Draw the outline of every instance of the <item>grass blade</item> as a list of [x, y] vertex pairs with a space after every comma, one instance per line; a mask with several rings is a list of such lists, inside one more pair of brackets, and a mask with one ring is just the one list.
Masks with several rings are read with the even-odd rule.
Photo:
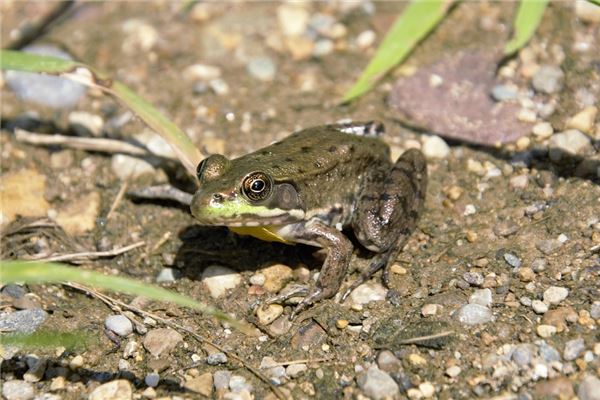
[[504, 51], [506, 55], [511, 55], [520, 49], [528, 42], [535, 32], [540, 23], [545, 10], [547, 6], [548, 0], [521, 0], [514, 22], [514, 31], [512, 39], [506, 44]]
[[113, 80], [105, 74], [91, 67], [79, 62], [9, 50], [0, 50], [0, 69], [5, 70], [15, 70], [27, 72], [44, 73], [65, 77], [90, 86], [96, 87], [114, 96], [135, 113], [150, 127], [154, 130], [168, 142], [185, 168], [194, 177], [196, 173], [196, 167], [203, 157], [185, 133], [149, 103], [140, 97], [122, 83]]
[[222, 321], [226, 321], [236, 328], [246, 333], [250, 333], [251, 329], [245, 324], [232, 318], [223, 312], [213, 307], [208, 306], [183, 295], [158, 287], [141, 283], [131, 279], [104, 275], [100, 273], [66, 266], [56, 263], [52, 263], [17, 261], [2, 261], [0, 265], [0, 282], [5, 283], [23, 282], [31, 284], [42, 283], [58, 283], [67, 281], [79, 283], [122, 293], [139, 296], [155, 300], [170, 302], [197, 310], [207, 315], [213, 316]]
[[388, 71], [399, 63], [407, 56], [417, 43], [427, 36], [439, 23], [452, 3], [452, 0], [413, 0], [395, 22], [382, 42], [377, 51], [359, 78], [342, 99], [342, 103], [348, 102], [370, 90], [377, 80], [383, 77]]
[[78, 348], [87, 348], [98, 340], [88, 332], [81, 331], [69, 332], [65, 332], [45, 330], [40, 330], [32, 333], [10, 333], [0, 336], [0, 341], [2, 346], [16, 346], [37, 349], [41, 347], [56, 347], [63, 346], [68, 350], [72, 350]]

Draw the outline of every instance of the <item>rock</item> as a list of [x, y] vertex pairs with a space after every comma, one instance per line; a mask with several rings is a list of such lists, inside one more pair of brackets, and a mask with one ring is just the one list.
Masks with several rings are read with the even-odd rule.
[[387, 289], [383, 287], [380, 283], [376, 282], [367, 282], [357, 287], [350, 295], [350, 299], [353, 305], [363, 305], [369, 303], [373, 301], [380, 301], [385, 300], [387, 293]]
[[159, 273], [156, 278], [156, 282], [159, 283], [167, 283], [176, 281], [180, 276], [180, 272], [179, 271], [172, 268], [163, 268]]
[[245, 377], [238, 375], [232, 375], [229, 381], [229, 388], [234, 392], [239, 393], [243, 391], [252, 392], [253, 388], [251, 384], [247, 381]]
[[73, 236], [77, 236], [94, 229], [96, 225], [96, 221], [100, 211], [100, 194], [97, 192], [92, 192], [72, 200], [58, 209], [57, 215], [55, 219], [58, 224], [68, 233]]
[[280, 29], [285, 36], [299, 36], [303, 34], [307, 28], [310, 16], [308, 12], [302, 4], [285, 3], [277, 7], [277, 15]]
[[596, 24], [600, 22], [600, 6], [585, 0], [575, 0], [575, 13], [578, 19], [591, 24]]
[[123, 52], [129, 55], [134, 55], [140, 52], [147, 53], [155, 46], [159, 39], [159, 33], [156, 28], [144, 20], [135, 18], [129, 18], [122, 25], [122, 29], [125, 35], [121, 39], [121, 45]]
[[366, 372], [358, 377], [358, 384], [361, 390], [369, 397], [376, 400], [388, 398], [394, 398], [399, 396], [399, 387], [390, 375], [380, 370], [375, 366], [371, 366]]
[[242, 279], [240, 274], [228, 268], [215, 265], [207, 267], [203, 272], [201, 279], [204, 284], [213, 298], [218, 298], [226, 294], [228, 290], [235, 288], [241, 283]]
[[230, 90], [229, 86], [226, 81], [220, 78], [219, 78], [209, 81], [209, 86], [214, 93], [220, 96], [225, 96], [225, 95], [229, 94]]
[[111, 157], [111, 168], [114, 174], [121, 180], [136, 179], [146, 174], [152, 175], [156, 174], [155, 168], [148, 162], [142, 159], [122, 154], [117, 154]]
[[402, 364], [398, 358], [394, 354], [394, 353], [388, 350], [383, 350], [378, 354], [377, 359], [377, 364], [380, 369], [385, 372], [390, 373], [398, 371], [402, 368]]
[[78, 355], [74, 357], [73, 357], [69, 363], [69, 368], [72, 370], [76, 370], [80, 368], [84, 365], [84, 361], [83, 356], [79, 355]]
[[24, 286], [17, 284], [7, 284], [0, 290], [0, 294], [11, 297], [15, 299], [18, 299], [22, 297], [27, 294], [27, 290]]
[[[188, 390], [198, 393], [206, 397], [211, 398], [213, 394], [213, 375], [209, 372], [200, 375], [195, 377], [190, 377], [185, 380], [184, 387]], [[229, 380], [229, 377], [226, 379]]]
[[448, 156], [450, 149], [446, 142], [440, 137], [435, 135], [433, 135], [424, 137], [422, 151], [424, 155], [428, 158], [432, 159], [439, 158], [444, 158]]
[[122, 379], [120, 380], [116, 380], [103, 384], [99, 386], [90, 393], [88, 400], [131, 400], [133, 396], [133, 389], [130, 382], [126, 380]]
[[534, 75], [532, 79], [532, 86], [537, 92], [549, 94], [557, 93], [562, 89], [564, 80], [564, 73], [559, 67], [551, 65], [542, 65]]
[[256, 314], [261, 325], [267, 325], [271, 323], [283, 313], [283, 306], [276, 304], [269, 304], [264, 307], [260, 305], [257, 309]]
[[541, 381], [536, 384], [534, 388], [534, 395], [536, 399], [553, 398], [560, 398], [569, 399], [573, 398], [574, 394], [571, 381], [566, 377], [560, 377], [545, 381]]
[[508, 220], [502, 221], [493, 226], [493, 230], [495, 235], [502, 237], [506, 237], [514, 234], [518, 232], [520, 228], [518, 224], [510, 219]]
[[502, 101], [508, 101], [517, 99], [518, 93], [518, 88], [514, 85], [497, 85], [492, 88], [491, 95], [494, 100], [499, 102]]
[[20, 380], [13, 380], [15, 379], [6, 381], [2, 385], [2, 396], [7, 400], [26, 400], [33, 399], [35, 394], [33, 384]]
[[592, 304], [590, 311], [590, 314], [591, 318], [596, 319], [600, 319], [600, 301], [594, 301]]
[[322, 40], [317, 40], [314, 44], [312, 51], [312, 55], [317, 58], [323, 57], [330, 54], [334, 51], [335, 47], [333, 41], [328, 39], [320, 39]]
[[572, 117], [566, 121], [566, 129], [572, 129], [591, 135], [593, 132], [594, 126], [594, 122], [598, 113], [598, 108], [594, 106], [589, 106]]
[[303, 375], [308, 369], [307, 365], [302, 363], [298, 364], [294, 364], [290, 365], [286, 368], [286, 375], [290, 377], [291, 378], [297, 378]]
[[65, 377], [61, 376], [57, 376], [51, 380], [50, 389], [52, 392], [64, 390], [66, 387], [66, 381]]
[[376, 33], [372, 30], [366, 30], [362, 32], [356, 37], [356, 45], [361, 49], [366, 49], [372, 46], [374, 43], [376, 39]]
[[472, 325], [488, 323], [492, 320], [492, 313], [490, 309], [481, 305], [477, 304], [469, 304], [462, 306], [458, 311], [457, 316], [459, 322], [465, 325]]
[[536, 248], [544, 254], [549, 255], [553, 253], [560, 248], [563, 244], [559, 241], [555, 239], [551, 239], [547, 240], [542, 240], [537, 242], [536, 244]]
[[[85, 85], [65, 78], [34, 73], [15, 71], [6, 71], [4, 76], [7, 84], [17, 95], [21, 99], [27, 102], [31, 102], [57, 109], [72, 108], [85, 93], [87, 89]], [[22, 51], [33, 54], [51, 56], [67, 60], [72, 60], [72, 57], [64, 51], [53, 45], [45, 44], [37, 44], [24, 47]]]
[[231, 378], [232, 374], [232, 372], [227, 370], [219, 370], [221, 371], [216, 371], [213, 376], [214, 387], [216, 391], [221, 391], [229, 388], [229, 382]]
[[434, 396], [435, 392], [435, 388], [432, 383], [425, 381], [427, 382], [420, 383], [418, 387], [424, 398], [431, 398]]
[[39, 382], [44, 376], [48, 363], [46, 359], [36, 359], [30, 363], [28, 363], [30, 367], [28, 371], [23, 375], [23, 380], [32, 383]]
[[82, 111], [73, 111], [69, 113], [68, 118], [69, 123], [72, 129], [80, 136], [89, 137], [87, 136], [100, 137], [102, 134], [102, 129], [104, 125], [104, 121], [101, 116]]
[[46, 186], [46, 177], [33, 169], [23, 169], [17, 172], [13, 172], [2, 175], [0, 182], [0, 225], [5, 225], [11, 222], [19, 215], [25, 217], [45, 217], [50, 206], [44, 197]]
[[292, 279], [293, 275], [293, 271], [289, 266], [282, 264], [277, 264], [261, 269], [260, 272], [264, 277], [265, 280], [263, 284], [264, 289], [271, 293], [277, 292], [283, 288], [286, 283]]
[[250, 75], [255, 78], [261, 81], [271, 81], [274, 79], [276, 72], [276, 66], [272, 59], [268, 57], [257, 57], [250, 60], [247, 65], [247, 70]]
[[556, 362], [561, 360], [561, 357], [559, 352], [553, 347], [549, 345], [544, 341], [540, 341], [542, 342], [539, 345], [539, 353], [543, 360], [548, 363]]
[[140, 132], [135, 134], [134, 137], [137, 141], [145, 145], [146, 148], [152, 153], [159, 156], [167, 158], [172, 158], [176, 159], [177, 155], [169, 143], [164, 139], [153, 131], [149, 129], [145, 129]]
[[503, 256], [504, 260], [511, 266], [515, 268], [519, 268], [521, 265], [521, 260], [515, 255], [511, 253], [505, 253]]
[[422, 316], [427, 317], [435, 315], [442, 309], [442, 306], [438, 304], [426, 304], [421, 308], [421, 312]]
[[511, 177], [509, 181], [509, 184], [512, 189], [524, 189], [528, 186], [529, 180], [529, 178], [527, 174], [522, 174]]
[[543, 314], [547, 312], [548, 310], [548, 305], [542, 301], [538, 300], [533, 300], [531, 305], [533, 310], [537, 314]]
[[557, 328], [555, 326], [551, 325], [542, 324], [537, 326], [536, 331], [539, 336], [543, 338], [547, 338], [553, 335], [557, 332]]
[[177, 346], [184, 338], [177, 331], [166, 328], [160, 328], [158, 329], [154, 329], [149, 331], [144, 338], [143, 343], [144, 348], [154, 356], [157, 357], [163, 354], [167, 354]]
[[522, 282], [530, 282], [534, 281], [535, 277], [535, 274], [532, 268], [526, 267], [524, 267], [519, 269], [517, 273], [519, 277]]
[[548, 368], [545, 364], [541, 363], [535, 363], [533, 367], [533, 379], [536, 380], [543, 379], [547, 379], [548, 377], [548, 372], [549, 372]]
[[525, 366], [531, 363], [533, 355], [528, 345], [523, 344], [521, 345], [517, 345], [514, 349], [511, 354], [511, 358], [517, 365], [521, 366]]
[[533, 126], [532, 131], [533, 134], [540, 139], [546, 139], [552, 136], [553, 132], [553, 128], [551, 124], [548, 122], [539, 122]]
[[492, 291], [488, 288], [477, 290], [469, 297], [469, 304], [477, 304], [486, 307], [490, 307], [492, 303]]
[[208, 365], [219, 365], [227, 363], [228, 359], [225, 353], [221, 352], [214, 352], [208, 356], [206, 361]]
[[569, 291], [568, 289], [563, 287], [552, 286], [544, 291], [543, 296], [544, 302], [550, 304], [559, 304], [568, 297]]
[[304, 349], [308, 348], [315, 347], [321, 344], [326, 340], [327, 336], [325, 331], [315, 322], [310, 322], [302, 326], [298, 330], [292, 337], [290, 343], [291, 347], [295, 349]]
[[123, 315], [112, 315], [107, 317], [105, 321], [105, 327], [111, 331], [122, 337], [126, 337], [133, 332], [133, 324], [128, 318]]
[[600, 379], [592, 375], [587, 374], [582, 380], [579, 386], [577, 393], [580, 400], [600, 400]]
[[591, 147], [591, 139], [583, 133], [575, 129], [571, 129], [566, 131], [554, 134], [549, 140], [549, 156], [552, 161], [560, 161], [563, 157], [564, 153], [568, 153], [574, 155], [581, 155]]
[[455, 365], [448, 367], [445, 372], [445, 373], [448, 377], [453, 378], [457, 377], [461, 372], [461, 368], [459, 366]]
[[575, 360], [585, 349], [585, 341], [581, 338], [577, 338], [579, 339], [570, 340], [565, 343], [565, 347], [563, 353], [563, 358], [568, 361]]
[[150, 387], [157, 387], [160, 381], [160, 375], [157, 373], [153, 372], [148, 374], [147, 374], [144, 379], [145, 384]]
[[31, 333], [36, 331], [45, 321], [48, 315], [43, 309], [28, 309], [0, 315], [0, 331], [20, 333]]
[[484, 278], [482, 274], [478, 272], [465, 272], [463, 275], [463, 279], [472, 286], [481, 286], [484, 282]]
[[196, 81], [207, 82], [214, 79], [221, 77], [221, 69], [215, 66], [203, 64], [194, 64], [185, 68], [183, 72], [183, 78], [189, 81]]
[[545, 324], [552, 325], [556, 327], [558, 332], [562, 332], [566, 327], [567, 321], [572, 323], [577, 321], [578, 315], [573, 308], [569, 306], [559, 307], [555, 309], [551, 310], [544, 314], [542, 321]]

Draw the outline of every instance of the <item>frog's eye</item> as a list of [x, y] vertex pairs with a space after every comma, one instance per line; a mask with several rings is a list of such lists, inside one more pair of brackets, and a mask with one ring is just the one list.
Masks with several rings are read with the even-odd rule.
[[249, 174], [243, 179], [241, 188], [243, 195], [251, 201], [261, 201], [267, 198], [271, 192], [272, 188], [272, 181], [270, 177], [266, 174], [262, 172], [254, 172]]

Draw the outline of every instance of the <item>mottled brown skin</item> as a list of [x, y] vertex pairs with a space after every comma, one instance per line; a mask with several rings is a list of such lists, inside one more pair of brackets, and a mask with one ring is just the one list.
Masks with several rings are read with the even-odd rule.
[[[292, 316], [313, 303], [333, 296], [338, 292], [351, 258], [353, 246], [341, 231], [342, 227], [352, 229], [361, 244], [376, 254], [369, 268], [344, 296], [378, 270], [393, 261], [409, 235], [415, 228], [417, 220], [422, 210], [427, 183], [426, 164], [422, 153], [417, 150], [410, 150], [404, 153], [395, 164], [391, 162], [387, 145], [377, 137], [384, 129], [379, 123], [353, 123], [321, 126], [303, 130], [265, 148], [233, 160], [217, 155], [207, 158], [199, 167], [200, 190], [195, 194], [191, 207], [192, 213], [202, 224], [236, 226], [264, 226], [287, 242], [305, 243], [325, 248], [328, 253], [317, 282], [294, 311]], [[265, 191], [258, 193], [259, 200], [248, 198], [253, 176], [263, 177], [267, 183]], [[297, 295], [287, 293], [286, 298]]]

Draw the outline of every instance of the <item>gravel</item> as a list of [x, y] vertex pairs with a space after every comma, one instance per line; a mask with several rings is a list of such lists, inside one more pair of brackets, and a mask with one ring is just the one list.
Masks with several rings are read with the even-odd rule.
[[563, 353], [563, 358], [568, 361], [575, 360], [585, 349], [585, 344], [582, 338], [570, 340], [565, 343], [565, 347]]
[[537, 92], [549, 94], [557, 93], [562, 89], [564, 80], [564, 73], [559, 67], [551, 65], [542, 65], [532, 78], [532, 86]]
[[579, 386], [577, 393], [580, 400], [600, 400], [600, 378], [587, 374], [582, 380]]
[[377, 400], [388, 398], [394, 398], [399, 396], [399, 387], [392, 377], [375, 366], [371, 366], [365, 373], [359, 376], [358, 380], [358, 384], [361, 390], [370, 398]]
[[111, 331], [122, 337], [126, 337], [133, 332], [133, 324], [128, 318], [123, 315], [112, 315], [107, 317], [105, 321], [105, 327]]
[[569, 294], [569, 290], [567, 288], [555, 286], [551, 286], [543, 292], [543, 299], [545, 303], [550, 304], [558, 304], [565, 300]]
[[461, 307], [458, 312], [458, 318], [459, 322], [465, 325], [474, 325], [487, 323], [492, 320], [492, 313], [490, 309], [484, 306], [477, 304], [468, 304]]
[[26, 400], [33, 399], [35, 393], [34, 388], [32, 384], [21, 380], [7, 380], [2, 385], [2, 393], [3, 397], [7, 400]]

